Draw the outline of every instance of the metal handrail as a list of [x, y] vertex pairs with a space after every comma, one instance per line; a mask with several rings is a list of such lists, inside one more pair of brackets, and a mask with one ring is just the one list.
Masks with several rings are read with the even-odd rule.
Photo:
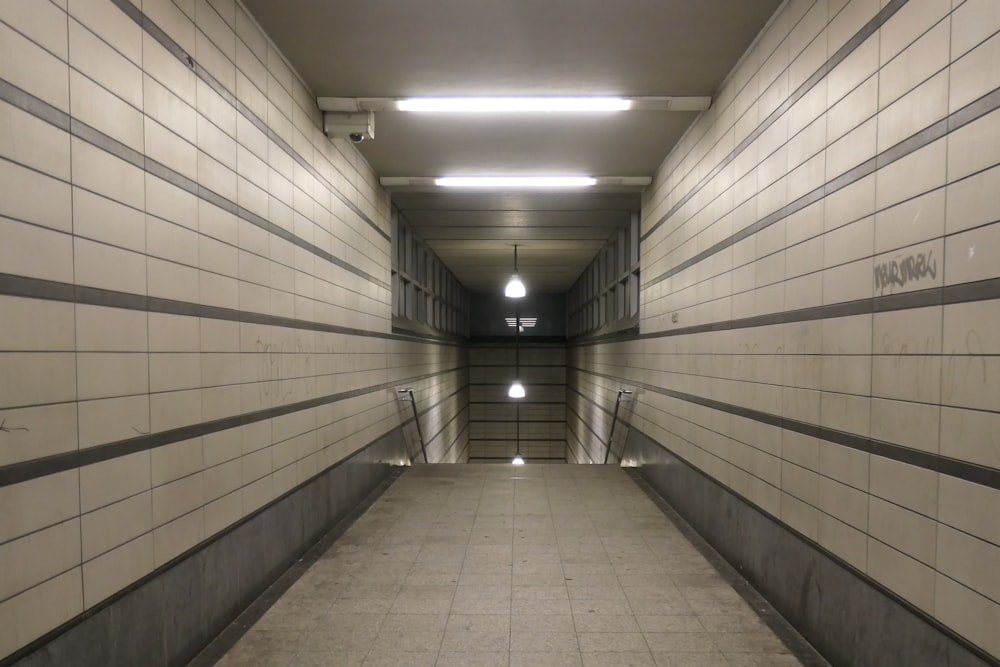
[[617, 397], [611, 427], [609, 434], [604, 461], [605, 466], [608, 462], [611, 450], [614, 430], [617, 420], [620, 406], [623, 395], [633, 395], [633, 390], [619, 389], [617, 393]]
[[414, 420], [416, 427], [423, 457], [425, 463], [429, 463], [421, 427], [419, 421], [417, 408], [414, 393], [411, 388], [397, 390], [399, 394], [408, 394], [410, 399]]

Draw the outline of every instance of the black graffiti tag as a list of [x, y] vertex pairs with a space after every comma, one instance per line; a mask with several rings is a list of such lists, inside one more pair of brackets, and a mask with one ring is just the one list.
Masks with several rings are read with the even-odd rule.
[[876, 290], [882, 290], [894, 286], [904, 287], [908, 282], [916, 281], [927, 276], [935, 278], [937, 271], [937, 261], [933, 257], [933, 250], [927, 252], [907, 256], [901, 259], [896, 259], [876, 265], [874, 271], [874, 282]]

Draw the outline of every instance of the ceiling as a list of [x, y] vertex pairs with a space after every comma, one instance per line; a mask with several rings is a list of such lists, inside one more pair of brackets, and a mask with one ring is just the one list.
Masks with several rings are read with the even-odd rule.
[[[529, 96], [583, 95], [648, 96], [712, 96], [782, 0], [281, 0], [244, 0], [245, 4], [318, 97]], [[380, 110], [375, 117], [375, 138], [358, 146], [381, 178], [510, 173], [584, 174], [598, 177], [651, 176], [698, 112], [638, 111], [594, 115], [536, 116], [429, 115]], [[640, 188], [619, 186], [570, 192], [465, 192], [427, 188], [391, 188], [393, 203], [470, 292], [501, 291], [512, 268], [512, 244], [519, 244], [519, 270], [529, 290], [564, 293], [639, 203]]]
[[468, 289], [475, 293], [501, 290], [511, 274], [513, 266], [512, 244], [518, 244], [518, 270], [529, 289], [540, 292], [565, 292], [608, 240], [611, 234], [627, 222], [630, 212], [639, 208], [639, 195], [635, 192], [540, 192], [531, 194], [448, 192], [399, 192], [392, 195], [401, 213]]

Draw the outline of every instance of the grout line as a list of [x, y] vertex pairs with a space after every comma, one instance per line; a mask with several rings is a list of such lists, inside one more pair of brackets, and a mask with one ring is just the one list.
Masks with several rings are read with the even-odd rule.
[[79, 120], [4, 80], [0, 80], [0, 100], [38, 118], [103, 151], [204, 201], [220, 208], [242, 220], [309, 252], [327, 262], [352, 273], [367, 281], [385, 289], [390, 288], [389, 284], [291, 232], [256, 213], [210, 190], [201, 184]]
[[[355, 389], [288, 404], [245, 413], [129, 438], [84, 449], [8, 465], [0, 467], [0, 487], [16, 484], [52, 474], [152, 449], [201, 436], [264, 421], [270, 423], [273, 418], [350, 399], [368, 395], [395, 388], [399, 381]], [[454, 368], [411, 378], [411, 382], [454, 372]]]
[[[156, 514], [156, 504], [153, 491], [154, 487], [153, 482], [155, 478], [153, 467], [153, 457], [150, 453], [148, 460], [149, 478], [150, 482], [148, 507], [150, 524], [150, 546], [155, 568], [156, 552], [155, 518]], [[152, 312], [148, 310], [145, 314], [146, 334], [146, 394], [151, 398], [153, 372], [152, 363], [152, 355], [149, 351], [153, 349], [151, 331], [151, 322]], [[145, 258], [149, 258], [149, 224], [143, 217], [143, 254]], [[147, 416], [146, 428], [151, 432], [153, 428], [152, 400], [146, 399]], [[142, 208], [145, 213], [149, 196], [149, 179], [143, 177], [143, 191]], [[146, 77], [142, 75], [140, 82], [143, 107], [140, 112], [145, 120]], [[142, 291], [148, 294], [150, 280], [150, 266], [148, 261], [144, 261], [145, 283]], [[139, 52], [139, 66], [142, 72], [146, 73], [146, 51], [142, 43]], [[144, 121], [142, 132], [142, 154], [146, 155], [146, 130]], [[203, 458], [204, 445], [202, 440], [202, 464]], [[200, 346], [200, 324], [199, 326], [199, 348]], [[194, 97], [197, 104], [197, 90]], [[201, 279], [199, 274], [198, 282], [200, 287]], [[71, 129], [74, 122], [71, 116]], [[202, 508], [206, 505], [203, 498]], [[203, 521], [202, 530], [205, 530]], [[90, 30], [85, 25], [84, 29]]]
[[[144, 13], [128, 0], [110, 0], [171, 54], [192, 70], [201, 80], [218, 94], [250, 122], [262, 130], [265, 136], [272, 141], [361, 219], [387, 241], [390, 236], [383, 230], [366, 214], [324, 178], [321, 173], [241, 101], [236, 95], [225, 88], [222, 84]], [[279, 80], [278, 84], [291, 99], [293, 104], [297, 105], [293, 91], [285, 90]], [[270, 47], [279, 55], [281, 54], [264, 33]], [[264, 69], [277, 81], [270, 69], [265, 62]], [[293, 119], [285, 118], [293, 128], [297, 129]], [[344, 175], [332, 162], [328, 160], [335, 171]], [[229, 61], [237, 72], [242, 72], [233, 62]], [[241, 38], [234, 29], [234, 37]], [[298, 75], [289, 67], [296, 79]], [[266, 91], [260, 91], [268, 98]]]
[[[956, 59], [952, 57], [953, 49], [953, 26], [949, 26], [948, 49], [949, 54], [947, 108], [951, 107], [951, 67], [956, 61], [961, 59], [965, 54]], [[941, 524], [935, 511], [933, 528], [934, 540], [934, 557], [935, 563], [931, 566], [935, 572], [939, 572], [936, 561], [936, 556], [940, 553], [941, 539]], [[937, 417], [937, 432], [936, 436], [937, 454], [941, 453], [941, 446], [943, 411], [939, 406]], [[934, 485], [934, 499], [935, 509], [940, 508], [941, 477], [940, 473], [935, 476]], [[938, 378], [938, 402], [943, 404], [945, 376], [943, 361]], [[939, 341], [943, 353], [945, 337], [945, 309], [941, 308], [939, 335]], [[934, 576], [931, 583], [931, 597], [936, 608], [938, 599], [938, 576]], [[943, 208], [947, 216], [949, 196], [949, 188], [945, 188], [942, 194]], [[946, 142], [944, 149], [944, 159], [946, 167], [946, 181], [950, 150], [950, 142]], [[952, 6], [952, 11], [946, 16], [947, 20], [952, 21], [956, 7]], [[870, 534], [870, 522], [869, 527], [865, 532]], [[947, 221], [944, 227], [947, 231]], [[913, 558], [911, 554], [904, 555]], [[871, 502], [869, 498], [869, 507]]]
[[306, 550], [304, 554], [258, 597], [188, 663], [188, 667], [210, 667], [218, 663], [224, 656], [264, 615], [309, 569], [321, 556], [325, 554], [346, 531], [398, 480], [402, 473], [402, 469], [394, 468], [391, 473], [354, 508], [347, 515], [328, 530], [321, 538]]
[[600, 345], [607, 342], [614, 343], [626, 341], [656, 339], [700, 333], [726, 331], [749, 328], [889, 312], [941, 305], [945, 306], [1000, 298], [1000, 277], [871, 297], [786, 311], [713, 322], [648, 333], [617, 337], [610, 341], [597, 338], [573, 342], [575, 347]]
[[[863, 435], [832, 429], [821, 425], [788, 418], [779, 415], [644, 383], [630, 382], [637, 387], [670, 398], [698, 405], [779, 428], [784, 429], [874, 455], [996, 489], [1000, 489], [1000, 470], [974, 463], [904, 446]], [[614, 379], [605, 374], [575, 369], [579, 372], [608, 379]]]
[[[221, 540], [316, 481], [338, 468], [349, 463], [350, 459], [382, 443], [391, 435], [391, 430], [376, 438], [352, 453], [349, 457], [331, 464], [294, 487], [267, 501], [262, 505], [244, 514], [240, 518], [149, 572], [87, 609], [7, 656], [0, 658], [0, 667], [12, 667], [15, 661], [35, 652], [40, 648], [110, 607], [156, 579], [174, 567], [193, 557], [198, 553]], [[395, 479], [396, 473], [391, 469], [387, 476]]]
[[[150, 213], [87, 188], [73, 182], [47, 173], [35, 167], [17, 161], [5, 156], [0, 156], [0, 161], [14, 165], [18, 168], [38, 174], [47, 179], [70, 186], [71, 198], [75, 190], [79, 190], [113, 203], [118, 206], [132, 210], [165, 223], [188, 231], [192, 231], [235, 251], [264, 260], [273, 265], [295, 270], [296, 267], [250, 249], [244, 248], [214, 236], [200, 232], [175, 221]], [[127, 246], [116, 245], [105, 239], [68, 232], [5, 214], [3, 218], [17, 222], [49, 232], [81, 239], [98, 245], [143, 255], [145, 258], [194, 269], [199, 271], [253, 285], [268, 287], [267, 284], [244, 279], [202, 267], [188, 264], [156, 255], [148, 255], [145, 250], [141, 253]], [[340, 287], [351, 293], [358, 294], [362, 293], [318, 276], [312, 276], [316, 281], [331, 286]], [[333, 302], [319, 301], [323, 305], [342, 307]], [[283, 293], [294, 295], [294, 293], [283, 290], [276, 290]], [[414, 332], [412, 336], [427, 337]], [[0, 91], [4, 82], [0, 79]]]
[[[83, 516], [83, 483], [82, 468], [76, 468], [77, 496], [76, 518], [78, 526], [80, 555], [80, 563], [74, 567], [80, 567], [80, 610], [86, 610], [86, 584], [83, 567], [84, 559]], [[77, 309], [74, 304], [72, 320], [73, 330], [74, 375], [76, 390], [73, 403], [79, 404], [80, 388], [79, 357], [77, 341]], [[76, 243], [75, 196], [74, 189], [69, 187], [70, 207], [69, 211], [71, 232], [73, 236], [71, 247], [73, 251], [71, 256], [73, 278], [76, 283]], [[81, 447], [80, 437], [81, 427], [80, 409], [75, 408], [76, 426], [75, 433], [76, 447], [75, 451], [79, 451]], [[67, 66], [67, 107], [72, 110], [72, 76], [70, 70]], [[68, 10], [64, 10], [66, 18], [67, 40], [67, 61], [70, 53], [70, 40], [71, 18]], [[69, 152], [70, 176], [72, 180], [73, 142], [69, 140]]]
[[[641, 431], [637, 431], [640, 437], [656, 448], [663, 450], [668, 456], [684, 465], [698, 477], [706, 481], [742, 503], [774, 525], [782, 529], [863, 582], [913, 614], [977, 656], [982, 657], [982, 649], [922, 609], [916, 606], [882, 583], [863, 572], [842, 557], [787, 523], [739, 492], [728, 486], [702, 469], [694, 465], [687, 459], [664, 446]], [[645, 483], [650, 484], [641, 475], [638, 467], [630, 470], [630, 475], [639, 476]], [[942, 575], [971, 591], [974, 590], [947, 575]], [[827, 515], [843, 525], [849, 525], [831, 515]], [[654, 489], [653, 494], [663, 499]], [[670, 507], [664, 498], [663, 503]], [[972, 591], [981, 597], [980, 592]]]
[[[871, 552], [870, 547], [870, 533], [872, 505], [871, 498], [871, 486], [872, 470], [874, 457], [869, 453], [865, 455], [867, 459], [865, 488], [858, 490], [864, 494], [865, 514], [865, 524], [863, 528], [851, 526], [865, 535], [864, 544], [864, 569], [866, 573], [870, 567]], [[884, 108], [880, 108], [880, 99], [883, 85], [881, 55], [874, 75], [876, 79], [875, 84], [875, 114], [873, 115], [875, 127], [875, 134], [874, 145], [876, 153], [876, 166], [878, 166], [879, 127], [878, 116], [895, 102], [888, 104]], [[867, 402], [870, 407], [873, 402], [873, 395], [875, 384], [875, 363], [869, 363]], [[874, 180], [873, 189], [873, 208], [877, 208], [877, 195], [879, 182], [884, 175], [880, 170], [876, 169], [872, 176]], [[875, 264], [874, 260], [876, 244], [876, 216], [873, 211], [871, 219], [871, 246], [873, 254], [873, 267]], [[869, 350], [874, 353], [877, 348], [875, 338], [876, 328], [873, 315]], [[868, 408], [867, 433], [872, 434], [872, 423], [874, 419], [873, 410]], [[879, 53], [881, 54], [881, 39], [882, 33], [881, 28], [874, 36]], [[826, 257], [827, 241], [827, 232], [822, 235], [823, 256]], [[823, 400], [820, 401], [819, 420], [821, 424], [824, 420]], [[822, 453], [819, 453], [817, 468], [822, 469]], [[823, 386], [823, 368], [820, 364], [820, 386]], [[837, 488], [838, 495], [846, 495], [843, 489]], [[824, 301], [825, 299], [826, 281], [823, 281]], [[824, 201], [824, 227], [826, 215], [826, 205]], [[908, 141], [918, 135], [912, 135], [904, 141]], [[824, 347], [821, 333], [821, 352]], [[821, 490], [817, 496], [817, 503], [822, 494]], [[829, 111], [826, 119], [829, 126]], [[900, 57], [898, 52], [893, 59]], [[824, 510], [819, 510], [827, 514], [832, 515]], [[875, 297], [875, 290], [872, 291], [873, 297]], [[844, 522], [839, 517], [833, 517]], [[845, 225], [837, 229], [846, 228]], [[915, 89], [921, 84], [917, 84], [914, 88]], [[784, 461], [783, 454], [780, 459]], [[945, 146], [949, 142], [945, 141]], [[905, 93], [900, 98], [904, 97]]]
[[738, 593], [759, 618], [805, 667], [830, 667], [824, 657], [781, 616], [765, 598], [743, 577], [662, 497], [640, 475], [637, 468], [631, 468], [625, 473], [646, 495], [687, 540], [716, 571], [734, 591]]
[[[798, 101], [807, 94], [837, 66], [841, 63], [894, 15], [909, 0], [891, 0], [888, 4], [884, 7], [856, 33], [780, 104], [724, 158], [710, 171], [683, 197], [679, 200], [655, 223], [640, 238], [644, 241], [649, 237], [686, 203], [692, 199], [732, 162]], [[788, 65], [782, 71], [788, 70]]]
[[995, 89], [906, 138], [788, 203], [784, 206], [676, 265], [641, 285], [641, 289], [646, 289], [686, 270], [766, 228], [851, 185], [943, 138], [962, 127], [1000, 108], [1000, 89]]
[[[59, 301], [77, 304], [213, 319], [243, 323], [277, 326], [286, 328], [397, 341], [458, 346], [457, 340], [408, 334], [388, 333], [382, 331], [359, 329], [280, 315], [274, 315], [134, 293], [118, 291], [43, 279], [0, 273], [0, 295]], [[335, 304], [323, 303], [324, 307]]]

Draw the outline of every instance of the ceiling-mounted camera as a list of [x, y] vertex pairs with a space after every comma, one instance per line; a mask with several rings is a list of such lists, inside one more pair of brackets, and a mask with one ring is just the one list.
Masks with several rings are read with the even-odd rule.
[[374, 138], [374, 112], [370, 111], [352, 112], [328, 111], [323, 113], [324, 123], [324, 133], [331, 138], [347, 138], [353, 143], [358, 144], [365, 140]]

